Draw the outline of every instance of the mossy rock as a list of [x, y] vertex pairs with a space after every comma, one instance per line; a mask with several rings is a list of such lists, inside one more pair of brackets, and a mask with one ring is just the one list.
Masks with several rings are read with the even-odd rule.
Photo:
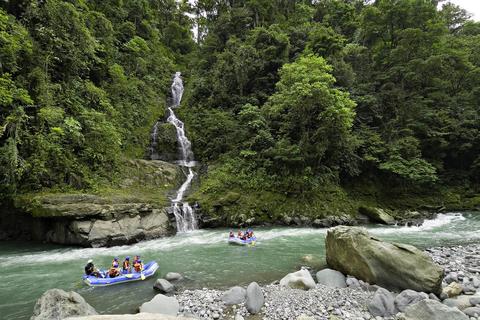
[[166, 161], [174, 161], [179, 159], [179, 148], [176, 129], [174, 125], [170, 123], [160, 123], [157, 128], [157, 143], [155, 147], [156, 159]]
[[368, 217], [371, 221], [380, 223], [385, 224], [393, 224], [395, 223], [395, 219], [384, 210], [383, 209], [370, 207], [361, 206], [360, 208], [359, 206], [359, 213], [364, 215]]

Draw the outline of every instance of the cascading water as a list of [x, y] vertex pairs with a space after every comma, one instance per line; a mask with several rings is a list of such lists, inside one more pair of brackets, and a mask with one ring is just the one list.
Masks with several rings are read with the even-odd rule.
[[182, 202], [184, 194], [189, 187], [195, 174], [192, 169], [194, 165], [193, 157], [193, 153], [191, 150], [191, 144], [185, 134], [184, 125], [176, 116], [173, 109], [179, 106], [183, 95], [183, 83], [180, 72], [176, 72], [173, 81], [171, 89], [172, 93], [172, 106], [168, 108], [170, 113], [167, 121], [175, 126], [178, 140], [182, 157], [178, 164], [188, 169], [188, 173], [185, 181], [178, 190], [176, 196], [172, 201], [172, 206], [176, 221], [177, 232], [185, 232], [197, 229], [197, 223], [194, 211], [188, 203], [189, 202]]
[[154, 125], [152, 130], [151, 137], [151, 141], [149, 151], [150, 155], [149, 156], [151, 160], [158, 160], [159, 158], [159, 156], [157, 152], [158, 136], [158, 127], [160, 124], [160, 122], [158, 120]]

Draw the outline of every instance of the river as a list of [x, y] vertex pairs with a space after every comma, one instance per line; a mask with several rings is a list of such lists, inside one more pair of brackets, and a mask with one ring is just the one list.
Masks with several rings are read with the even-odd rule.
[[[210, 287], [215, 288], [223, 288], [235, 285], [243, 285], [253, 281], [268, 283], [281, 278], [286, 274], [295, 270], [302, 264], [301, 257], [309, 253], [320, 259], [324, 258], [324, 240], [326, 229], [274, 227], [275, 228], [256, 228], [255, 233], [258, 239], [256, 247], [244, 247], [228, 246], [226, 242], [228, 229], [199, 230], [169, 238], [147, 241], [132, 245], [107, 248], [82, 248], [66, 247], [28, 242], [0, 242], [0, 313], [4, 319], [30, 319], [36, 299], [45, 291], [52, 288], [78, 291], [99, 313], [133, 313], [140, 304], [152, 298], [155, 294], [152, 288], [155, 279], [171, 271], [181, 273], [189, 279], [183, 283], [183, 287], [194, 288]], [[382, 239], [407, 243], [423, 248], [433, 246], [461, 244], [480, 242], [480, 213], [461, 213], [439, 214], [436, 219], [427, 221], [420, 227], [386, 226], [373, 225], [368, 227], [373, 234]], [[154, 278], [139, 282], [108, 287], [96, 288], [88, 287], [81, 282], [83, 268], [89, 258], [93, 259], [96, 265], [105, 266], [109, 265], [114, 254], [122, 260], [126, 254], [132, 256], [139, 253], [144, 261], [156, 260], [161, 267]]]

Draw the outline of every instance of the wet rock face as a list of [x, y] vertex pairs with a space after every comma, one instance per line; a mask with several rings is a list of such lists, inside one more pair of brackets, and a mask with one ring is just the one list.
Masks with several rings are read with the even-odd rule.
[[428, 255], [414, 247], [409, 245], [385, 242], [370, 236], [366, 230], [362, 228], [340, 226], [328, 230], [326, 240], [326, 257], [329, 267], [367, 282], [377, 284], [386, 288], [399, 290], [410, 289], [421, 292], [440, 294], [443, 275], [443, 269], [435, 263]]
[[139, 211], [132, 206], [131, 215], [119, 216], [115, 219], [109, 220], [92, 219], [86, 220], [72, 220], [60, 219], [51, 222], [49, 230], [46, 234], [46, 240], [53, 243], [70, 244], [95, 247], [110, 246], [129, 243], [133, 243], [147, 239], [152, 239], [173, 234], [173, 230], [169, 221], [166, 211], [162, 209], [151, 209]]

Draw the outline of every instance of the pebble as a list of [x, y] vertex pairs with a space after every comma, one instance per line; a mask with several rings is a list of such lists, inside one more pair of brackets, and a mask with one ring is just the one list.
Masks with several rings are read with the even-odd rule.
[[[260, 317], [265, 320], [276, 320], [309, 319], [320, 320], [339, 319], [386, 320], [395, 319], [395, 317], [372, 317], [368, 311], [367, 305], [374, 294], [371, 290], [376, 288], [354, 278], [347, 278], [348, 288], [332, 288], [317, 284], [315, 288], [308, 291], [281, 287], [276, 282], [261, 287], [265, 297], [265, 303], [260, 313]], [[476, 272], [480, 265], [480, 244], [472, 244], [467, 246], [441, 247], [430, 248], [425, 251], [438, 264], [443, 267], [446, 272], [443, 285], [446, 286], [453, 281], [461, 283], [468, 288], [470, 295], [475, 289], [480, 295], [480, 274]], [[204, 288], [196, 290], [186, 290], [175, 295], [184, 315], [193, 315], [201, 319], [222, 320], [244, 320], [250, 316], [244, 304], [229, 306], [224, 305], [221, 298], [224, 291]]]

